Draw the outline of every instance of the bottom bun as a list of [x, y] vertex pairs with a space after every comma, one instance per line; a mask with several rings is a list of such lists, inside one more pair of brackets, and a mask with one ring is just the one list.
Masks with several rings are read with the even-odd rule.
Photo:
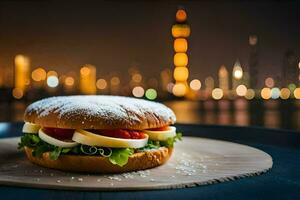
[[120, 173], [125, 172], [142, 170], [151, 168], [156, 167], [165, 163], [169, 159], [171, 155], [173, 150], [172, 148], [160, 147], [159, 149], [136, 153], [130, 156], [127, 164], [122, 167], [115, 165], [110, 162], [108, 158], [102, 157], [93, 156], [69, 155], [64, 155], [60, 156], [57, 160], [50, 160], [49, 153], [45, 153], [40, 157], [33, 157], [32, 154], [33, 149], [25, 146], [25, 150], [27, 157], [31, 162], [44, 167], [65, 171], [72, 172], [78, 172], [101, 173]]

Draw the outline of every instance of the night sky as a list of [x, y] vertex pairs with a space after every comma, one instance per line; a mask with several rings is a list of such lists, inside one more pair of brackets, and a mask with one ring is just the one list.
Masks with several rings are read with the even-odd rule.
[[171, 36], [171, 27], [175, 20], [175, 13], [178, 5], [183, 5], [187, 10], [192, 33], [189, 42], [189, 66], [192, 78], [198, 78], [203, 79], [210, 74], [216, 77], [218, 68], [224, 63], [230, 70], [238, 57], [244, 69], [248, 67], [249, 49], [248, 40], [249, 34], [257, 34], [260, 53], [260, 77], [279, 75], [284, 52], [289, 48], [294, 50], [298, 59], [300, 54], [300, 2], [244, 1], [239, 2], [221, 1], [165, 1], [161, 2], [143, 1], [86, 1], [78, 2], [66, 1], [62, 3], [58, 1], [0, 1], [0, 67], [12, 67], [14, 55], [20, 53], [30, 56], [32, 60], [32, 67], [44, 66], [48, 69], [54, 69], [60, 72], [66, 72], [72, 70], [78, 70], [81, 65], [88, 63], [96, 65], [99, 77], [110, 72], [125, 73], [130, 66], [137, 65], [147, 77], [158, 77], [160, 70], [167, 67], [173, 68], [173, 40]]

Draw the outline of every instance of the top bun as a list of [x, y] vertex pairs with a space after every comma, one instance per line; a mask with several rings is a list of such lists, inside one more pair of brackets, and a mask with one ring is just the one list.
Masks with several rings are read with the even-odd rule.
[[35, 123], [43, 127], [74, 129], [128, 129], [141, 130], [153, 128], [157, 128], [170, 125], [175, 123], [176, 119], [175, 115], [172, 110], [162, 104], [145, 100], [138, 99], [127, 97], [97, 95], [99, 96], [67, 96], [53, 97], [40, 100], [28, 106], [25, 112], [24, 118], [25, 122]]

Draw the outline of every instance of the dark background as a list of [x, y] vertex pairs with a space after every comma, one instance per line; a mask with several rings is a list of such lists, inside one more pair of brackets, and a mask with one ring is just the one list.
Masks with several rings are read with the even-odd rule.
[[249, 52], [248, 38], [250, 34], [257, 34], [260, 51], [260, 66], [258, 75], [262, 83], [264, 78], [270, 75], [275, 76], [280, 75], [280, 70], [285, 51], [292, 48], [298, 56], [300, 46], [299, 33], [300, 1], [52, 1], [0, 1], [0, 67], [7, 67], [12, 66], [12, 58], [19, 53], [24, 53], [31, 57], [33, 65], [42, 66], [63, 72], [67, 71], [71, 68], [79, 69], [80, 65], [87, 63], [93, 63], [97, 68], [98, 74], [104, 74], [111, 71], [124, 72], [132, 65], [136, 65], [149, 76], [157, 76], [162, 68], [172, 68], [173, 51], [172, 47], [171, 26], [175, 21], [175, 12], [179, 5], [184, 6], [188, 13], [188, 21], [191, 26], [192, 33], [189, 39], [189, 65], [191, 77], [203, 79], [209, 75], [216, 77], [218, 69], [223, 63], [230, 69], [238, 58], [245, 70], [248, 66]]

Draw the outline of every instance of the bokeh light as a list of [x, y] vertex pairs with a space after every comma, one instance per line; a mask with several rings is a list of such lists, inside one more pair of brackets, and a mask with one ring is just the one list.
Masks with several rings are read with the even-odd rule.
[[233, 77], [238, 80], [242, 78], [243, 76], [243, 70], [239, 61], [237, 60], [235, 64], [234, 63], [233, 72]]
[[265, 79], [265, 85], [270, 88], [274, 87], [275, 86], [275, 82], [273, 78], [269, 77]]
[[236, 94], [239, 96], [245, 96], [247, 92], [247, 87], [244, 85], [239, 85], [236, 89]]
[[185, 38], [189, 37], [191, 31], [189, 25], [185, 24], [176, 24], [172, 26], [172, 36], [175, 38], [181, 37]]
[[141, 86], [137, 86], [133, 88], [132, 93], [134, 97], [139, 97], [139, 98], [144, 96], [145, 91], [144, 90]]
[[186, 53], [176, 53], [174, 56], [174, 65], [177, 67], [183, 67], [187, 66], [188, 62], [188, 57]]
[[47, 77], [54, 76], [58, 77], [58, 73], [56, 71], [52, 70], [51, 70], [47, 72]]
[[175, 67], [174, 72], [174, 79], [177, 81], [186, 81], [188, 79], [189, 73], [188, 69], [185, 67]]
[[153, 100], [157, 98], [157, 93], [155, 89], [151, 88], [150, 88], [146, 90], [145, 97], [150, 100]]
[[21, 99], [23, 97], [24, 93], [22, 89], [18, 88], [14, 88], [12, 92], [13, 97], [17, 99]]
[[58, 86], [59, 82], [58, 78], [57, 77], [57, 76], [52, 75], [48, 77], [47, 80], [47, 85], [52, 88], [54, 88]]
[[236, 70], [234, 73], [234, 78], [239, 79], [241, 79], [243, 75], [243, 72], [240, 70]]
[[74, 85], [75, 81], [73, 77], [69, 76], [65, 78], [65, 82], [64, 80], [66, 86], [70, 86], [70, 87]]
[[212, 90], [212, 98], [216, 100], [218, 100], [222, 98], [224, 94], [223, 95], [223, 90], [220, 88], [216, 88]]
[[173, 88], [172, 91], [174, 95], [180, 97], [185, 95], [187, 91], [187, 88], [185, 84], [181, 83], [176, 83]]
[[276, 88], [272, 88], [271, 91], [271, 98], [274, 99], [278, 99], [280, 96], [280, 89], [275, 87]]
[[186, 52], [188, 48], [188, 44], [186, 39], [184, 38], [178, 38], [174, 40], [174, 51], [180, 53], [184, 53]]
[[132, 79], [133, 81], [138, 83], [142, 81], [142, 75], [138, 73], [136, 73], [132, 75]]
[[84, 66], [84, 68], [83, 66], [80, 70], [81, 75], [84, 76], [88, 76], [89, 75], [91, 71], [89, 67]]
[[112, 86], [115, 86], [120, 84], [120, 80], [119, 77], [115, 76], [111, 78], [110, 82]]
[[33, 80], [38, 82], [46, 79], [47, 74], [45, 70], [42, 68], [38, 68], [34, 70], [33, 69], [31, 76]]
[[252, 89], [248, 89], [246, 94], [245, 97], [246, 99], [250, 100], [254, 98], [255, 96], [255, 91]]
[[17, 65], [21, 65], [19, 66], [27, 65], [29, 61], [28, 57], [27, 57], [23, 55], [19, 54], [20, 55], [16, 55], [14, 61], [16, 66]]
[[201, 84], [200, 80], [196, 79], [193, 79], [190, 83], [190, 87], [191, 89], [196, 91], [201, 89]]
[[300, 99], [300, 88], [296, 88], [293, 92], [294, 96], [296, 99]]
[[271, 98], [271, 89], [269, 88], [263, 88], [261, 91], [261, 96], [264, 100], [265, 98], [266, 100]]
[[289, 89], [287, 88], [282, 88], [280, 91], [280, 98], [283, 99], [288, 99], [290, 97], [291, 93]]
[[96, 87], [101, 90], [105, 89], [107, 86], [107, 81], [104, 79], [98, 79], [96, 83]]
[[294, 91], [296, 89], [296, 85], [292, 83], [288, 84], [288, 87], [290, 91]]
[[176, 13], [176, 21], [178, 22], [182, 22], [186, 21], [187, 17], [187, 14], [185, 10], [181, 9], [179, 9]]

